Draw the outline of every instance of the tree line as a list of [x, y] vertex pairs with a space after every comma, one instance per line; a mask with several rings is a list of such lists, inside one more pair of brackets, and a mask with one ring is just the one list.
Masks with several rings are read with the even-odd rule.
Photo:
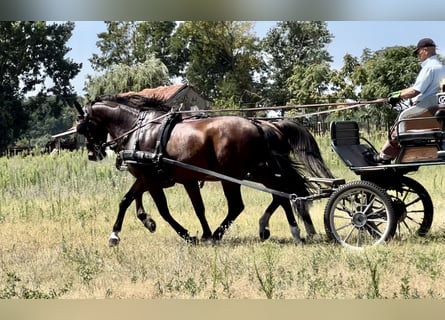
[[[267, 33], [264, 38], [258, 38], [253, 30], [254, 21], [105, 21], [106, 31], [98, 34], [97, 46], [100, 52], [89, 59], [93, 68], [100, 75], [88, 76], [85, 87], [87, 93], [86, 97], [77, 97], [70, 82], [81, 70], [82, 65], [65, 57], [70, 48], [66, 45], [75, 26], [74, 22], [54, 23], [23, 21], [3, 21], [0, 25], [0, 155], [9, 145], [26, 142], [43, 143], [52, 134], [62, 131], [72, 126], [76, 116], [70, 102], [75, 98], [84, 103], [103, 94], [112, 94], [169, 84], [175, 81], [188, 82], [204, 96], [212, 100], [214, 108], [248, 108], [321, 103], [373, 99], [387, 96], [389, 92], [411, 85], [420, 67], [416, 57], [412, 55], [413, 47], [392, 46], [376, 51], [364, 48], [360, 57], [347, 54], [343, 57], [343, 66], [338, 70], [331, 67], [332, 58], [327, 49], [334, 36], [323, 21], [279, 21]], [[374, 123], [391, 123], [395, 113], [387, 106], [382, 105], [377, 108], [345, 111], [342, 117], [359, 117]]]

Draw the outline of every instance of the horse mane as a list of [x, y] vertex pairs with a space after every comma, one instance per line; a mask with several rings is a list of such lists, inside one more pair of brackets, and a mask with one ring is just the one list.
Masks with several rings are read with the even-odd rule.
[[124, 105], [143, 111], [153, 111], [151, 110], [168, 112], [171, 108], [165, 104], [165, 100], [157, 96], [149, 97], [138, 94], [127, 94], [123, 95], [107, 95], [101, 96], [94, 101], [93, 104], [96, 102], [113, 102]]

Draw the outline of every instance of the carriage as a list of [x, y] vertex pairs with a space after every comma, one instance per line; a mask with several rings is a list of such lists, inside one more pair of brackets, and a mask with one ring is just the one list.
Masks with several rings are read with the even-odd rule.
[[[211, 119], [196, 117], [188, 122], [190, 127], [184, 127], [183, 131], [194, 131], [193, 139], [181, 137], [174, 131], [176, 125], [185, 119], [177, 116], [178, 112], [156, 114], [144, 125], [148, 114], [128, 109], [128, 105], [123, 105], [123, 110], [133, 117], [127, 127], [121, 128], [110, 135], [110, 125], [98, 133], [99, 114], [109, 105], [114, 108], [122, 102], [101, 100], [101, 107], [96, 110], [93, 120], [92, 104], [83, 109], [76, 105], [81, 117], [78, 132], [85, 135], [90, 144], [89, 149], [100, 155], [105, 147], [113, 147], [118, 154], [116, 166], [120, 169], [128, 167], [137, 180], [120, 204], [118, 216], [109, 240], [110, 245], [117, 245], [125, 212], [132, 201], [136, 200], [137, 216], [150, 231], [156, 230], [154, 220], [147, 214], [142, 206], [142, 194], [146, 191], [150, 192], [163, 218], [187, 241], [197, 241], [169, 214], [165, 197], [161, 190], [179, 181], [184, 184], [203, 228], [203, 239], [219, 240], [244, 207], [239, 192], [240, 185], [250, 187], [272, 194], [273, 200], [260, 219], [260, 238], [264, 240], [270, 237], [268, 225], [271, 215], [279, 205], [283, 206], [294, 238], [297, 243], [300, 239], [300, 231], [295, 220], [297, 214], [301, 216], [309, 235], [315, 233], [309, 215], [305, 213], [307, 203], [322, 198], [328, 199], [324, 210], [324, 226], [328, 238], [348, 248], [359, 249], [387, 242], [394, 237], [404, 237], [412, 235], [425, 236], [430, 229], [433, 219], [433, 203], [426, 189], [418, 182], [405, 174], [417, 171], [422, 166], [444, 165], [445, 159], [445, 120], [445, 110], [439, 110], [434, 116], [421, 118], [427, 122], [432, 121], [439, 125], [434, 128], [409, 130], [396, 136], [402, 149], [394, 164], [371, 164], [367, 161], [369, 154], [377, 153], [376, 148], [367, 140], [360, 136], [360, 129], [356, 121], [335, 121], [331, 123], [330, 130], [331, 147], [348, 168], [360, 177], [358, 181], [347, 182], [343, 179], [333, 177], [323, 165], [318, 147], [313, 145], [314, 140], [285, 119], [275, 124], [242, 118], [232, 125], [226, 117], [220, 131], [232, 126], [235, 131], [233, 139], [255, 132], [253, 140], [231, 149], [238, 156], [225, 162], [226, 166], [220, 165], [211, 153], [214, 162], [202, 160], [203, 155], [199, 144], [205, 137], [196, 135], [196, 131], [217, 125]], [[222, 183], [229, 206], [229, 214], [219, 228], [212, 234], [206, 222], [202, 200], [196, 182], [219, 179]], [[311, 145], [293, 147], [297, 154], [304, 150], [312, 159], [304, 164], [315, 172], [326, 171], [313, 177], [306, 177], [303, 182], [291, 163], [283, 162], [282, 155], [276, 159], [276, 154], [290, 151], [284, 148], [298, 139], [289, 135], [297, 136], [302, 140], [311, 140]], [[309, 183], [312, 187], [299, 194], [284, 182], [293, 179], [299, 180], [300, 188]], [[255, 153], [254, 158], [259, 158], [272, 149], [273, 157], [258, 159], [253, 168], [250, 163], [253, 159], [244, 159], [243, 147], [247, 153]], [[274, 138], [259, 150], [254, 149], [265, 136]], [[137, 140], [143, 136], [152, 136], [151, 147], [144, 150], [145, 140]], [[153, 127], [156, 122], [156, 133], [141, 132], [143, 127]], [[445, 92], [439, 95], [439, 105], [443, 104]], [[156, 181], [156, 187], [147, 184], [147, 180]], [[250, 131], [238, 131], [247, 126], [253, 127]], [[240, 167], [231, 174], [230, 167]], [[192, 151], [201, 157], [190, 156]], [[109, 136], [105, 143], [104, 134]], [[178, 141], [169, 143], [169, 139]], [[284, 136], [286, 141], [280, 140]]]

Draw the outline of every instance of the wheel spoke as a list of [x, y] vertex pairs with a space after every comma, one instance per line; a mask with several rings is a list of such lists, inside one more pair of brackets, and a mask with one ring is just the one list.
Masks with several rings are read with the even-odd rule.
[[356, 243], [357, 247], [361, 247], [362, 245], [362, 235], [363, 233], [362, 228], [357, 229], [358, 231], [357, 239]]
[[368, 227], [380, 237], [384, 236], [383, 235], [383, 234], [377, 227], [376, 225], [375, 227], [371, 224], [367, 224], [367, 228]]
[[348, 233], [347, 234], [343, 241], [346, 242], [347, 242], [355, 229], [356, 229], [354, 225], [353, 227], [352, 223], [350, 226], [352, 226]]
[[336, 228], [336, 231], [340, 231], [350, 226], [354, 227], [353, 228], [355, 227], [352, 223], [349, 223], [345, 224]]

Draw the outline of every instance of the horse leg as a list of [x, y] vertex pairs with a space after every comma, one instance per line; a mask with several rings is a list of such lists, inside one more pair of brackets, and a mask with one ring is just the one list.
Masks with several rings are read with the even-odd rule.
[[304, 240], [301, 236], [300, 229], [295, 218], [295, 216], [290, 203], [288, 200], [284, 198], [280, 200], [281, 205], [283, 208], [285, 212], [290, 228], [291, 233], [294, 240], [294, 243], [299, 244], [304, 242]]
[[202, 240], [208, 240], [212, 238], [212, 233], [208, 223], [205, 216], [205, 208], [200, 191], [200, 187], [199, 183], [195, 181], [189, 182], [184, 184], [185, 189], [191, 201], [194, 208], [196, 214], [201, 224], [203, 232], [202, 236]]
[[165, 194], [162, 187], [157, 185], [150, 185], [148, 186], [148, 190], [153, 199], [158, 210], [160, 214], [166, 222], [168, 222], [172, 228], [176, 231], [178, 235], [188, 242], [194, 243], [198, 242], [197, 241], [196, 237], [191, 237], [186, 229], [183, 227], [172, 217], [168, 208], [167, 201]]
[[155, 232], [156, 228], [156, 224], [155, 222], [150, 215], [146, 213], [144, 208], [143, 205], [142, 196], [142, 192], [140, 195], [135, 198], [136, 204], [136, 209], [137, 217], [150, 232]]
[[311, 217], [310, 218], [307, 202], [303, 201], [298, 201], [295, 203], [291, 203], [290, 201], [283, 198], [281, 202], [281, 206], [282, 206], [286, 214], [293, 238], [295, 243], [300, 243], [304, 241], [300, 234], [300, 230], [295, 219], [295, 214], [298, 214], [304, 223], [307, 235], [307, 239], [312, 239], [316, 232]]
[[267, 240], [270, 236], [269, 221], [272, 215], [278, 207], [279, 205], [279, 201], [275, 198], [277, 197], [273, 197], [273, 199], [271, 203], [267, 208], [263, 215], [260, 217], [259, 222], [259, 236], [261, 240]]
[[300, 217], [302, 219], [305, 226], [306, 231], [307, 235], [307, 239], [311, 239], [316, 235], [316, 231], [309, 213], [309, 206], [307, 202], [305, 201], [298, 201], [295, 203], [290, 204], [295, 207], [294, 208], [296, 212]]
[[228, 213], [226, 217], [220, 225], [213, 234], [213, 239], [217, 241], [221, 240], [225, 232], [242, 211], [244, 207], [241, 194], [240, 185], [234, 183], [223, 181], [222, 184], [225, 196], [227, 200], [228, 206]]
[[120, 243], [120, 239], [118, 235], [121, 230], [126, 211], [132, 202], [136, 197], [142, 197], [142, 192], [140, 189], [140, 181], [137, 179], [133, 184], [130, 189], [127, 193], [122, 199], [119, 205], [119, 209], [117, 217], [115, 222], [113, 226], [112, 232], [109, 238], [109, 246], [111, 247], [116, 246]]

